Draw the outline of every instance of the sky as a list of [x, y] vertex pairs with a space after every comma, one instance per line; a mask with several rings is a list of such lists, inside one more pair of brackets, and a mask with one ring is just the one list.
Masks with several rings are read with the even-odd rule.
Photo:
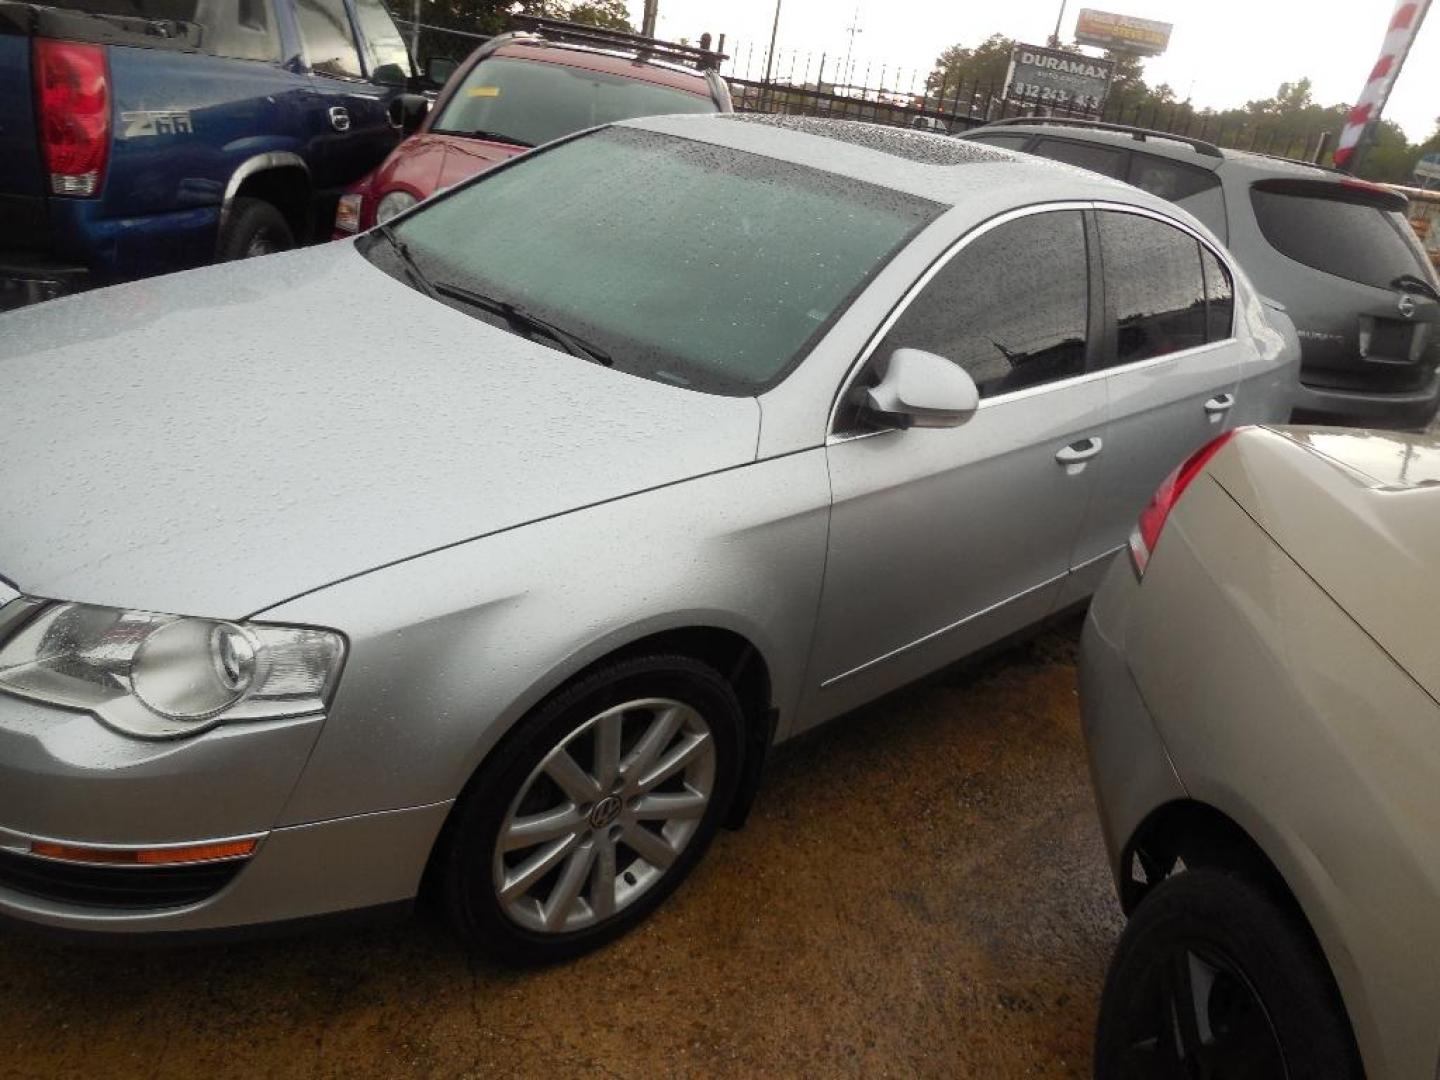
[[[1070, 41], [1079, 9], [1086, 6], [1175, 24], [1168, 53], [1146, 61], [1146, 80], [1153, 85], [1164, 82], [1197, 107], [1223, 108], [1274, 95], [1281, 83], [1310, 76], [1318, 103], [1355, 102], [1377, 58], [1395, 0], [1352, 0], [1319, 4], [1312, 0], [1144, 0], [1068, 0], [1060, 36]], [[846, 28], [855, 23], [853, 71], [903, 68], [907, 86], [911, 69], [925, 73], [940, 50], [953, 43], [974, 46], [996, 31], [1026, 43], [1043, 45], [1053, 30], [1060, 0], [1020, 0], [973, 4], [931, 0], [781, 0], [777, 56], [783, 67], [793, 49], [800, 55], [796, 76], [808, 52], [817, 68], [822, 51], [839, 67], [851, 40]], [[727, 35], [726, 48], [743, 66], [748, 54], [759, 78], [775, 12], [775, 0], [659, 0], [658, 37], [696, 40], [703, 31]], [[1440, 5], [1437, 1], [1392, 92], [1385, 116], [1401, 125], [1413, 143], [1429, 137], [1440, 114]], [[644, 0], [627, 0], [633, 24], [641, 24]]]

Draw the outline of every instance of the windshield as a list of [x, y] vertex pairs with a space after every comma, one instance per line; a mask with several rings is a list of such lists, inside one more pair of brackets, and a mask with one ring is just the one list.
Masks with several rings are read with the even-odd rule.
[[675, 113], [710, 113], [719, 111], [714, 99], [620, 75], [598, 72], [559, 63], [493, 56], [478, 63], [452, 97], [434, 124], [433, 131], [454, 134], [478, 134], [526, 146], [535, 146], [587, 128], [635, 117]]
[[[710, 392], [749, 396], [779, 381], [896, 250], [943, 209], [936, 203], [830, 173], [713, 145], [620, 127], [608, 128], [522, 158], [426, 205], [392, 226], [416, 266], [434, 286], [447, 285], [518, 306], [599, 348], [618, 370]], [[376, 240], [365, 253], [395, 277], [410, 281], [392, 246]], [[508, 325], [476, 304], [455, 303], [461, 310]]]

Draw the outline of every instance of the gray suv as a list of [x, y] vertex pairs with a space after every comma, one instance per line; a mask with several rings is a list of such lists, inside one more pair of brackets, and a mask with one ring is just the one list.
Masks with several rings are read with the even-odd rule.
[[1318, 166], [1229, 149], [1177, 135], [1081, 120], [1030, 118], [995, 122], [965, 134], [963, 138], [1077, 165], [1125, 181], [1186, 208], [1224, 241], [1261, 293], [1286, 305], [1302, 341], [1303, 359], [1296, 420], [1404, 428], [1426, 427], [1440, 406], [1440, 282], [1405, 219], [1406, 200], [1395, 192]]

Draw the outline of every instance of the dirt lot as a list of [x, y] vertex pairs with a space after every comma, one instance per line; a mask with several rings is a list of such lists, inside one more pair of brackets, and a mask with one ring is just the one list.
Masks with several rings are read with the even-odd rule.
[[850, 1075], [1028, 1077], [1088, 1076], [1090, 1038], [1105, 964], [1121, 925], [1104, 861], [1077, 727], [1073, 624], [976, 667], [885, 701], [780, 751], [747, 829], [722, 835], [693, 879], [640, 931], [581, 962], [545, 971], [511, 973], [469, 963], [423, 919], [392, 929], [248, 945], [145, 952], [83, 950], [0, 931], [0, 1077], [213, 1077]]

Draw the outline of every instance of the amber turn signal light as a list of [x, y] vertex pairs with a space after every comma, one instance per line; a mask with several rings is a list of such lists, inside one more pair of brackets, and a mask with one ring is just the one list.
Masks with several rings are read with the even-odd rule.
[[46, 841], [33, 841], [29, 847], [32, 854], [59, 860], [118, 865], [151, 866], [184, 864], [231, 859], [252, 855], [258, 842], [254, 839], [248, 839], [173, 847], [128, 849], [82, 847]]

